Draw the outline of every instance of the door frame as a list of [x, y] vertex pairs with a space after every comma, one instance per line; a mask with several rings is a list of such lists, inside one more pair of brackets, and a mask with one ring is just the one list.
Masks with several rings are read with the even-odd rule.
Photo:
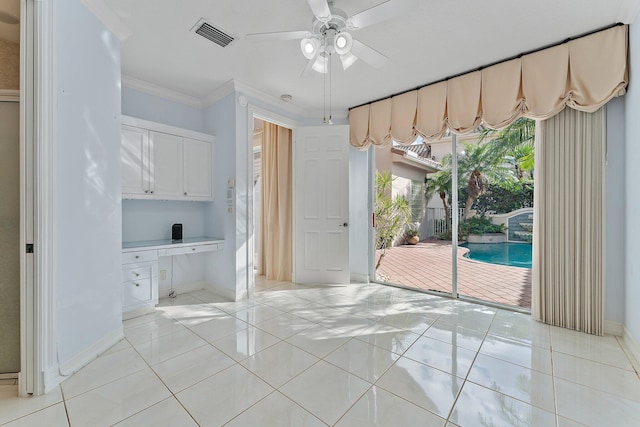
[[[21, 248], [20, 264], [21, 274], [20, 287], [21, 371], [19, 375], [18, 389], [20, 396], [44, 394], [57, 386], [60, 381], [57, 367], [55, 345], [54, 286], [54, 228], [55, 160], [54, 115], [53, 107], [55, 95], [53, 84], [53, 7], [51, 1], [20, 0], [20, 159], [21, 163], [20, 180], [20, 202], [21, 218], [20, 222]], [[25, 246], [28, 242], [34, 244], [34, 253], [27, 255]]]
[[[253, 181], [253, 125], [254, 119], [260, 119], [292, 130], [292, 153], [295, 148], [296, 133], [297, 129], [300, 124], [294, 120], [266, 109], [261, 108], [253, 104], [248, 104], [247, 109], [247, 193], [247, 220], [246, 227], [247, 233], [246, 274], [247, 280], [246, 289], [249, 296], [255, 291], [254, 256], [255, 247], [256, 243], [254, 233], [254, 220], [255, 216], [253, 204], [254, 204]], [[295, 266], [296, 253], [295, 240], [292, 236], [292, 265]], [[293, 179], [292, 186], [292, 206], [295, 206], [296, 196], [296, 183]], [[296, 164], [294, 157], [292, 155], [292, 176], [295, 176]], [[292, 212], [292, 226], [295, 230], [296, 219], [296, 215]], [[295, 267], [292, 272], [292, 281], [295, 282]]]

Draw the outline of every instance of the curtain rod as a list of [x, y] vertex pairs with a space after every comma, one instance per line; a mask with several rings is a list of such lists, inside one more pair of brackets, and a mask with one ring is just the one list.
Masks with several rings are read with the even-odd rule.
[[542, 47], [533, 50], [527, 51], [511, 57], [488, 64], [443, 78], [439, 80], [424, 84], [414, 88], [405, 90], [400, 92], [371, 101], [366, 102], [348, 109], [350, 111], [353, 109], [397, 96], [432, 85], [453, 79], [460, 76], [485, 69], [495, 65], [510, 61], [521, 57], [564, 44], [574, 40], [589, 36], [593, 34], [608, 30], [615, 27], [625, 25], [622, 21], [617, 23], [595, 30], [582, 34], [578, 36], [570, 37], [561, 41]]

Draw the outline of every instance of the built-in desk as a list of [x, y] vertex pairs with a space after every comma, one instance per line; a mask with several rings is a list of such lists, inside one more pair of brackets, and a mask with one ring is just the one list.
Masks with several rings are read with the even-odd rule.
[[123, 242], [122, 248], [123, 294], [123, 318], [128, 319], [152, 311], [158, 301], [158, 257], [217, 251], [224, 249], [224, 240], [212, 237], [197, 237], [178, 240], [159, 240], [128, 242]]

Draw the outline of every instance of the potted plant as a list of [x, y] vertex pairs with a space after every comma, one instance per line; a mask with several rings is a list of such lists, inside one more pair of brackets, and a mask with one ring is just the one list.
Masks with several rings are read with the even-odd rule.
[[414, 228], [410, 226], [405, 232], [403, 236], [406, 243], [410, 245], [414, 245], [418, 243], [419, 241], [419, 235], [418, 231]]

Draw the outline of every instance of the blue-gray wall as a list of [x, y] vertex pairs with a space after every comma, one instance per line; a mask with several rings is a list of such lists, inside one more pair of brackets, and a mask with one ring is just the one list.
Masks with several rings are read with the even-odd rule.
[[122, 114], [147, 120], [174, 126], [200, 132], [204, 132], [204, 116], [203, 109], [168, 100], [163, 98], [138, 91], [127, 87], [122, 87]]
[[118, 284], [121, 280], [121, 241], [120, 115], [121, 109], [120, 86], [120, 43], [79, 0], [57, 0], [54, 7], [54, 86], [56, 90], [55, 115], [56, 171], [53, 196], [55, 209], [55, 238], [54, 243], [57, 358], [61, 365], [69, 362], [104, 339], [122, 330], [122, 292]]
[[625, 303], [624, 322], [627, 329], [637, 344], [640, 344], [640, 311], [637, 306], [640, 302], [640, 245], [640, 222], [638, 218], [640, 210], [640, 189], [637, 171], [640, 164], [640, 49], [640, 22], [630, 25], [629, 45], [630, 69], [630, 83], [627, 94], [624, 99], [625, 105], [624, 167], [626, 183], [624, 205], [619, 207], [624, 209], [624, 224], [623, 228], [625, 236], [624, 242], [625, 248], [624, 254], [625, 270], [624, 284], [625, 282], [624, 299]]
[[[170, 226], [174, 223], [183, 223], [185, 237], [195, 237], [205, 235], [205, 225], [208, 202], [157, 201], [123, 200], [122, 205], [122, 213], [123, 219], [122, 236], [123, 242], [164, 239], [170, 237]], [[124, 87], [122, 91], [122, 114], [142, 119], [205, 133], [204, 122], [204, 113], [202, 109], [186, 105]], [[216, 145], [214, 142], [214, 156]]]

